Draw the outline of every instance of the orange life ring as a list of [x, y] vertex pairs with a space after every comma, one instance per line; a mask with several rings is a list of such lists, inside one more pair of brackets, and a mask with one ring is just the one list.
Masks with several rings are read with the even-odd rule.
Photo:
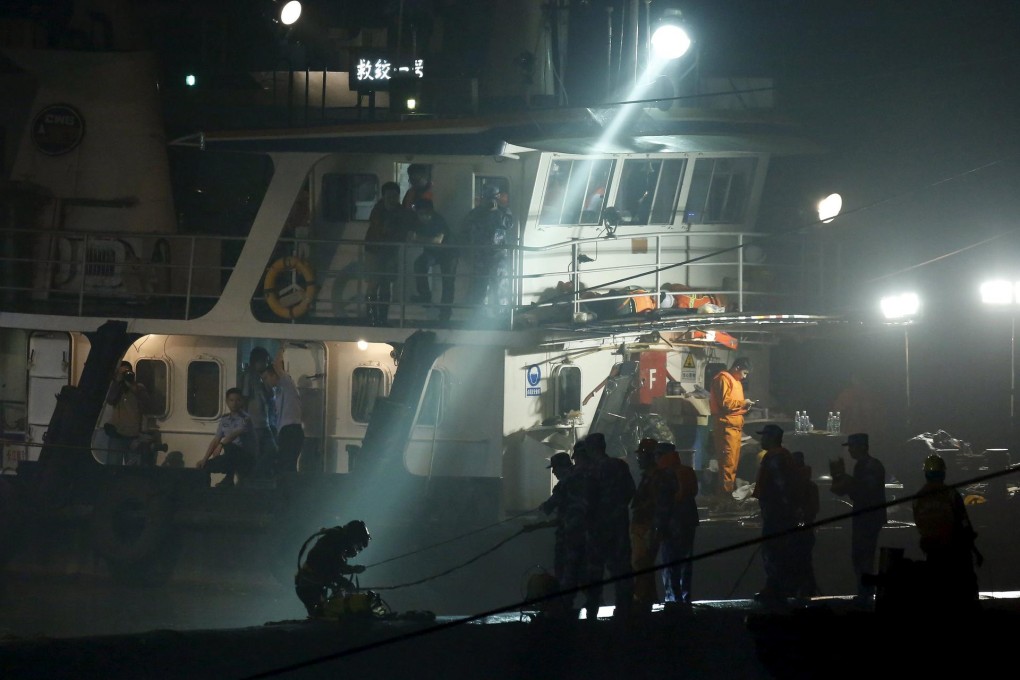
[[[305, 261], [295, 256], [286, 256], [278, 259], [268, 268], [264, 282], [264, 297], [270, 309], [279, 317], [293, 319], [304, 315], [308, 310], [317, 293], [318, 287], [315, 281], [315, 273], [311, 266]], [[276, 286], [276, 279], [283, 271], [294, 270], [305, 280], [305, 286], [301, 300], [297, 304], [288, 307], [281, 302]]]

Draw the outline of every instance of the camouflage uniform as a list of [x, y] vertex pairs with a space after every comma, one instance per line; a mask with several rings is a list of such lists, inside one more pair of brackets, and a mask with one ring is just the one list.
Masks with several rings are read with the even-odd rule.
[[677, 602], [690, 604], [693, 572], [692, 561], [696, 529], [700, 521], [696, 501], [698, 490], [697, 476], [693, 469], [681, 462], [673, 444], [660, 444], [656, 451], [657, 459], [657, 468], [652, 478], [655, 498], [655, 531], [661, 542], [663, 564], [679, 562], [665, 568], [662, 575], [666, 602]]
[[[587, 488], [588, 480], [575, 469], [571, 469], [555, 484], [551, 496], [539, 507], [544, 514], [555, 515], [558, 521], [555, 532], [554, 563], [554, 574], [561, 590], [569, 590], [578, 587], [585, 576], [588, 505], [589, 493]], [[564, 596], [564, 605], [568, 610], [573, 608], [575, 593]]]
[[[613, 578], [631, 573], [630, 517], [629, 506], [635, 492], [635, 485], [626, 461], [608, 456], [603, 451], [592, 454], [592, 460], [582, 468], [581, 473], [590, 479], [591, 505], [590, 509], [587, 553], [588, 557], [588, 577], [591, 582], [602, 581], [606, 571]], [[633, 602], [634, 583], [632, 578], [624, 578], [615, 582], [615, 601], [618, 613], [626, 613], [631, 609]], [[595, 613], [602, 602], [602, 585], [595, 585], [585, 590], [586, 610]]]
[[471, 305], [482, 306], [491, 314], [498, 314], [511, 304], [510, 270], [511, 264], [508, 251], [503, 248], [514, 229], [514, 219], [509, 209], [495, 202], [491, 205], [484, 204], [475, 208], [467, 214], [464, 231], [475, 248], [472, 252], [474, 264], [469, 299]]
[[[636, 571], [647, 569], [653, 566], [659, 549], [659, 543], [654, 533], [655, 501], [652, 482], [654, 467], [653, 449], [658, 440], [646, 438], [639, 443], [637, 454], [638, 464], [641, 470], [641, 475], [631, 505], [632, 512], [630, 530], [632, 568]], [[657, 590], [654, 571], [635, 576], [635, 586], [634, 601], [644, 609], [657, 601]]]

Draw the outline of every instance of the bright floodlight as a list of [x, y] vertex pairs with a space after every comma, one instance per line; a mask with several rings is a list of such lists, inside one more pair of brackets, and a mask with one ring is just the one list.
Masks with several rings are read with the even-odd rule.
[[887, 296], [882, 298], [880, 304], [882, 312], [886, 319], [902, 319], [916, 315], [919, 310], [920, 304], [918, 296], [914, 293], [902, 293], [902, 294]]
[[197, 80], [195, 74], [188, 74], [185, 78], [185, 83], [188, 87], [192, 87], [196, 85]]
[[1016, 284], [1003, 279], [998, 279], [985, 282], [980, 287], [981, 301], [986, 304], [999, 305], [1008, 305], [1013, 303], [1016, 299], [1015, 294]]
[[368, 342], [362, 339], [357, 340], [357, 348], [362, 351], [366, 351], [368, 348]]
[[290, 0], [284, 4], [280, 12], [280, 22], [285, 25], [292, 25], [299, 19], [302, 11], [302, 4], [297, 0]]
[[651, 38], [652, 52], [656, 57], [667, 60], [675, 59], [684, 55], [689, 49], [691, 45], [691, 39], [683, 28], [673, 23], [666, 23], [655, 29]]
[[828, 196], [819, 202], [817, 208], [819, 219], [822, 223], [829, 223], [840, 213], [842, 205], [842, 199], [839, 193], [833, 193]]

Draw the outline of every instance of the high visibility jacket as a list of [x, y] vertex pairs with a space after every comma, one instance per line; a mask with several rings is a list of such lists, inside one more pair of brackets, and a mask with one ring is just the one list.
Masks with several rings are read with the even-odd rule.
[[744, 415], [747, 411], [742, 383], [728, 371], [720, 371], [713, 380], [711, 387], [710, 409], [713, 416], [717, 418], [724, 419], [735, 424], [742, 424]]

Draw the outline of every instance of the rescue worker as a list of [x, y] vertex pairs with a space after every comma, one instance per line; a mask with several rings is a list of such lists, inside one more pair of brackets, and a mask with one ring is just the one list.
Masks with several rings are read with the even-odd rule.
[[[588, 507], [588, 497], [585, 486], [587, 480], [578, 474], [569, 453], [563, 451], [553, 455], [548, 466], [557, 480], [550, 497], [538, 507], [545, 515], [555, 515], [554, 520], [525, 526], [526, 531], [555, 525], [554, 570], [557, 590], [568, 591], [575, 589], [581, 584], [586, 574], [586, 542]], [[546, 610], [550, 615], [568, 615], [574, 611], [573, 604], [576, 594], [572, 592], [549, 604]]]
[[[606, 571], [614, 580], [616, 615], [627, 616], [633, 608], [633, 578], [619, 578], [631, 573], [630, 518], [629, 506], [635, 492], [635, 484], [626, 460], [607, 456], [606, 443], [603, 433], [590, 433], [575, 447], [574, 460], [581, 465], [581, 473], [587, 475], [591, 483], [587, 549], [589, 582], [603, 581]], [[602, 585], [596, 585], [585, 590], [585, 606], [590, 620], [594, 620], [602, 601]]]
[[666, 565], [662, 574], [666, 604], [691, 605], [691, 596], [695, 532], [700, 521], [696, 501], [698, 490], [697, 476], [693, 468], [682, 461], [674, 444], [670, 442], [659, 442], [655, 448], [656, 473], [653, 478], [655, 501], [655, 535], [661, 544], [662, 563]]
[[400, 202], [400, 186], [394, 182], [385, 182], [381, 188], [381, 198], [373, 208], [369, 217], [369, 226], [365, 235], [365, 255], [367, 275], [366, 303], [369, 323], [375, 326], [381, 326], [387, 323], [393, 285], [399, 275], [401, 250], [399, 243], [406, 240], [413, 227], [414, 213], [408, 208], [404, 208]]
[[830, 468], [832, 479], [831, 491], [838, 495], [846, 495], [851, 499], [853, 511], [851, 537], [851, 560], [858, 586], [857, 605], [869, 609], [874, 605], [875, 587], [870, 578], [865, 579], [863, 575], [873, 573], [875, 556], [880, 532], [887, 519], [885, 488], [886, 474], [884, 466], [879, 460], [871, 456], [869, 450], [869, 437], [867, 433], [853, 433], [842, 445], [848, 447], [848, 453], [856, 461], [852, 476], [846, 473], [842, 466], [842, 460], [834, 461]]
[[[310, 617], [320, 616], [328, 600], [335, 595], [351, 594], [357, 591], [357, 586], [346, 576], [365, 572], [364, 565], [349, 565], [348, 561], [368, 546], [370, 535], [364, 521], [354, 520], [344, 525], [321, 530], [308, 539], [299, 556], [299, 568], [295, 576], [295, 592], [304, 605]], [[304, 562], [300, 563], [305, 548], [312, 539], [317, 539], [309, 551]]]
[[760, 462], [753, 495], [759, 502], [762, 526], [762, 558], [766, 579], [764, 588], [753, 598], [768, 605], [780, 605], [792, 594], [790, 558], [790, 535], [797, 525], [800, 502], [797, 496], [797, 483], [792, 455], [782, 444], [784, 430], [775, 424], [767, 424], [758, 432], [764, 454]]
[[739, 356], [727, 371], [721, 371], [713, 378], [710, 391], [710, 410], [712, 421], [712, 432], [715, 454], [718, 461], [720, 480], [720, 490], [713, 503], [718, 509], [730, 509], [735, 503], [732, 494], [735, 488], [737, 467], [739, 463], [743, 432], [744, 416], [754, 402], [745, 398], [742, 382], [749, 376], [751, 368], [749, 359]]
[[431, 168], [428, 164], [413, 163], [408, 166], [407, 171], [407, 175], [410, 186], [404, 196], [402, 202], [403, 207], [407, 209], [413, 209], [415, 204], [422, 199], [432, 201], [434, 197], [431, 176]]
[[[640, 472], [640, 476], [631, 505], [630, 539], [631, 543], [631, 565], [634, 571], [649, 569], [653, 566], [659, 551], [659, 545], [654, 534], [655, 506], [655, 498], [652, 481], [655, 470], [655, 450], [658, 440], [651, 438], [644, 438], [639, 443], [635, 453]], [[650, 572], [636, 575], [634, 593], [635, 611], [640, 613], [651, 612], [651, 606], [657, 601], [657, 590], [654, 572]]]
[[925, 556], [932, 584], [944, 595], [945, 604], [963, 607], [974, 605], [978, 600], [978, 586], [974, 563], [975, 557], [979, 566], [983, 565], [983, 557], [974, 545], [977, 534], [971, 523], [962, 497], [956, 489], [945, 484], [946, 462], [937, 454], [930, 454], [924, 462], [925, 483], [912, 503], [914, 520], [920, 536], [920, 547]]
[[432, 304], [432, 293], [429, 283], [430, 268], [438, 266], [442, 274], [441, 306], [439, 312], [440, 321], [446, 322], [451, 319], [454, 296], [455, 278], [459, 252], [451, 247], [441, 247], [451, 245], [450, 230], [443, 216], [436, 211], [430, 199], [419, 199], [413, 206], [417, 220], [414, 229], [414, 239], [424, 245], [421, 254], [414, 260], [413, 267], [415, 275], [416, 296], [414, 302], [424, 304]]
[[[794, 596], [801, 598], [810, 598], [817, 595], [817, 584], [813, 568], [813, 551], [816, 540], [814, 529], [803, 528], [791, 536], [790, 544], [791, 554], [791, 576]], [[798, 519], [798, 526], [805, 527], [815, 522], [820, 508], [819, 488], [812, 478], [812, 468], [805, 463], [804, 452], [795, 450], [792, 454], [795, 473], [804, 491], [803, 502]]]
[[500, 188], [493, 183], [483, 186], [481, 203], [466, 215], [461, 233], [470, 240], [474, 265], [471, 284], [467, 301], [491, 316], [501, 316], [510, 303], [510, 259], [507, 252], [503, 247], [514, 234], [514, 219], [509, 209], [500, 202]]

